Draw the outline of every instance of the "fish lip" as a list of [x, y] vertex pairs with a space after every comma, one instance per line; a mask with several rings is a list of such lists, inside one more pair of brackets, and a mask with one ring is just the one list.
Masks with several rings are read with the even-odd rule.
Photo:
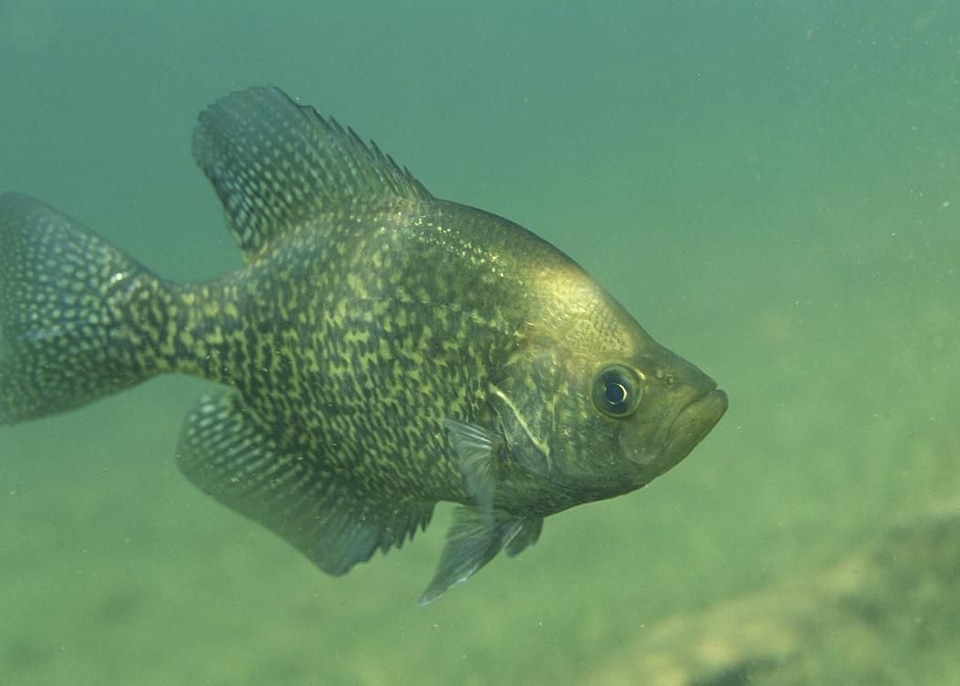
[[728, 408], [728, 397], [724, 391], [711, 384], [712, 388], [705, 393], [693, 399], [680, 410], [668, 429], [664, 453], [668, 457], [666, 461], [672, 466], [680, 461], [709, 433], [722, 417]]
[[710, 432], [726, 411], [728, 404], [727, 394], [722, 390], [718, 389], [712, 380], [707, 380], [693, 397], [677, 412], [669, 426], [653, 441], [653, 445], [635, 455], [634, 461], [637, 468], [638, 487], [646, 484], [671, 469], [684, 459], [703, 438]]

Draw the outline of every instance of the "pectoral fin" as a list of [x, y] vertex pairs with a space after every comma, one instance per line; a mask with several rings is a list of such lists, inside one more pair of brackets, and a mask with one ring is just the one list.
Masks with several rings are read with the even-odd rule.
[[478, 425], [447, 418], [444, 423], [449, 433], [453, 447], [458, 457], [466, 489], [476, 503], [487, 514], [492, 510], [495, 492], [496, 476], [496, 457], [502, 447], [502, 441], [499, 436]]
[[429, 604], [444, 594], [450, 586], [466, 580], [491, 560], [506, 546], [510, 555], [514, 555], [536, 541], [542, 527], [542, 518], [524, 519], [496, 510], [489, 512], [470, 507], [458, 507], [454, 513], [454, 520], [447, 534], [447, 540], [435, 575], [419, 601], [421, 605]]

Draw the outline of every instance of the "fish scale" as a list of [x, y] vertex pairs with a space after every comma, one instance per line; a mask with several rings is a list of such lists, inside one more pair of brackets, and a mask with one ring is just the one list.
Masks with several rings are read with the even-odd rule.
[[353, 132], [268, 86], [224, 97], [201, 114], [193, 138], [193, 154], [221, 201], [246, 267], [208, 283], [179, 283], [163, 280], [77, 222], [32, 198], [10, 193], [0, 196], [0, 424], [65, 412], [163, 373], [191, 374], [222, 385], [188, 412], [177, 451], [179, 469], [202, 491], [287, 540], [324, 571], [338, 576], [380, 551], [400, 546], [428, 524], [438, 501], [457, 503], [438, 568], [420, 601], [431, 602], [504, 551], [514, 556], [538, 540], [545, 517], [573, 506], [634, 491], [675, 465], [709, 432], [727, 408], [726, 396], [706, 374], [654, 341], [626, 311], [571, 259], [527, 230], [494, 214], [434, 197], [407, 170]]

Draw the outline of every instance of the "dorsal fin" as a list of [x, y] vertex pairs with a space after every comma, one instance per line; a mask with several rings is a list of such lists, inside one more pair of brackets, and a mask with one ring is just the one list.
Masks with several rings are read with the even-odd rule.
[[391, 198], [431, 198], [430, 194], [406, 169], [399, 166], [373, 143], [365, 144], [352, 129], [342, 127], [333, 118], [325, 119], [312, 108], [298, 105], [277, 87], [260, 87], [226, 96], [201, 113], [193, 138], [193, 152], [197, 162], [214, 187], [228, 216], [232, 230], [248, 262], [258, 254], [273, 238], [315, 216], [373, 204]]

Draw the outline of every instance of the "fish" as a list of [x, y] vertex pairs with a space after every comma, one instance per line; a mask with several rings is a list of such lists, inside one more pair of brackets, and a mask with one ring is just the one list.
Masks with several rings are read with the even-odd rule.
[[192, 139], [193, 156], [221, 201], [228, 227], [243, 256], [244, 267], [214, 280], [190, 283], [165, 280], [76, 220], [31, 196], [6, 191], [0, 198], [0, 425], [32, 420], [78, 408], [162, 374], [186, 374], [219, 383], [187, 413], [175, 454], [179, 470], [205, 494], [284, 539], [324, 572], [338, 577], [375, 554], [400, 547], [428, 525], [438, 502], [455, 503], [438, 566], [419, 602], [431, 603], [503, 552], [513, 557], [539, 540], [545, 516], [637, 490], [684, 459], [727, 410], [728, 397], [707, 374], [655, 341], [623, 307], [578, 264], [543, 238], [500, 216], [437, 197], [378, 146], [270, 85], [230, 94], [201, 112]]

